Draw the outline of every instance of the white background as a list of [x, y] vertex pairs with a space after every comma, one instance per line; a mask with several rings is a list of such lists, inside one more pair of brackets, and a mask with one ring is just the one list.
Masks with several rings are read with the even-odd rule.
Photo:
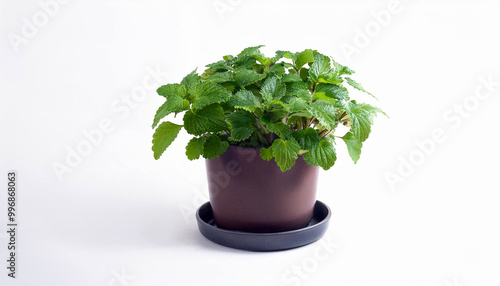
[[[72, 286], [227, 285], [381, 285], [500, 286], [500, 214], [498, 109], [500, 90], [500, 1], [413, 2], [361, 1], [252, 1], [248, 0], [186, 1], [69, 1], [63, 5], [51, 0], [29, 1], [0, 1], [0, 176], [4, 191], [0, 192], [0, 285]], [[378, 102], [354, 90], [351, 97], [379, 105], [391, 118], [378, 117], [358, 163], [354, 165], [340, 141], [337, 147], [339, 160], [331, 170], [321, 172], [318, 198], [330, 206], [334, 215], [323, 241], [291, 251], [271, 253], [253, 253], [221, 247], [205, 239], [198, 231], [193, 213], [207, 198], [207, 185], [203, 160], [189, 162], [183, 153], [189, 137], [184, 131], [157, 162], [151, 152], [152, 118], [163, 101], [154, 91], [160, 84], [179, 82], [184, 75], [227, 54], [236, 54], [246, 47], [265, 43], [264, 52], [270, 56], [278, 49], [297, 51], [312, 47], [357, 71], [355, 78], [379, 98]], [[6, 174], [8, 170], [18, 170], [18, 279], [6, 278]], [[98, 128], [103, 120], [112, 125], [79, 162], [73, 159], [68, 167], [67, 156], [88, 142], [84, 133]], [[54, 165], [65, 164], [70, 172], [57, 175]], [[497, 85], [488, 90], [479, 78], [490, 78]], [[154, 79], [150, 70], [159, 70], [161, 79]], [[434, 132], [442, 133], [437, 141], [431, 142]], [[426, 154], [416, 143], [425, 142]]]

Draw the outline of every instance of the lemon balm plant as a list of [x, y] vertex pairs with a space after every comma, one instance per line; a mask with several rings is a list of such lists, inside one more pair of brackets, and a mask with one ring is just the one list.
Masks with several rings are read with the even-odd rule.
[[[336, 148], [338, 141], [342, 141], [355, 164], [360, 157], [362, 144], [369, 136], [374, 117], [379, 113], [383, 113], [379, 108], [365, 103], [359, 103], [349, 97], [347, 85], [370, 94], [357, 82], [352, 79], [353, 70], [314, 50], [308, 49], [301, 52], [277, 51], [274, 57], [267, 57], [260, 52], [260, 46], [246, 48], [236, 56], [226, 55], [220, 61], [206, 65], [207, 69], [199, 76], [195, 70], [186, 76], [181, 82], [164, 85], [158, 88], [157, 93], [166, 98], [166, 102], [158, 109], [154, 118], [153, 128], [157, 127], [152, 139], [154, 158], [158, 159], [175, 139], [182, 127], [193, 137], [186, 146], [186, 155], [190, 161], [201, 157], [211, 159], [221, 156], [231, 145], [251, 147], [259, 147], [261, 158], [267, 161], [274, 160], [283, 172], [290, 170], [301, 154], [308, 165], [321, 167], [326, 170], [332, 167], [336, 160]], [[183, 112], [183, 125], [168, 122], [158, 123], [166, 116], [172, 113], [176, 115]], [[349, 132], [340, 137], [334, 134], [340, 124], [349, 127]]]
[[[200, 75], [195, 70], [183, 78], [182, 82], [164, 85], [158, 88], [157, 93], [166, 98], [166, 102], [157, 110], [153, 123], [155, 130], [152, 140], [154, 156], [157, 160], [175, 139], [183, 127], [192, 136], [186, 147], [186, 156], [190, 160], [205, 158], [210, 197], [210, 201], [199, 208], [196, 215], [200, 232], [209, 239], [222, 245], [250, 250], [277, 250], [297, 247], [316, 241], [325, 233], [330, 216], [330, 209], [325, 204], [315, 200], [319, 167], [329, 170], [336, 162], [336, 147], [340, 144], [346, 144], [348, 153], [356, 164], [359, 159], [363, 142], [369, 137], [374, 117], [383, 111], [376, 107], [350, 99], [347, 87], [351, 87], [367, 93], [363, 87], [351, 78], [354, 71], [315, 50], [308, 49], [301, 52], [277, 51], [274, 57], [267, 57], [260, 52], [260, 46], [246, 48], [236, 56], [226, 55], [220, 61], [207, 65], [207, 69]], [[182, 125], [166, 121], [159, 124], [164, 117], [172, 113], [176, 116], [183, 112]], [[340, 124], [348, 127], [348, 132], [338, 136], [335, 131]]]

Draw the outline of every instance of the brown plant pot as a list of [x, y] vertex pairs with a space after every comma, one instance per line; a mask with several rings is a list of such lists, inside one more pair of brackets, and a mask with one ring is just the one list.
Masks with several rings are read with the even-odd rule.
[[250, 147], [230, 146], [224, 154], [217, 158], [206, 160], [206, 164], [209, 186], [210, 202], [212, 207], [214, 219], [218, 227], [229, 230], [235, 230], [249, 232], [277, 232], [298, 229], [307, 226], [313, 215], [313, 211], [316, 200], [316, 194], [318, 171], [318, 167], [308, 165], [300, 155], [294, 166], [289, 170], [282, 172], [274, 160], [266, 161], [260, 157], [260, 148]]

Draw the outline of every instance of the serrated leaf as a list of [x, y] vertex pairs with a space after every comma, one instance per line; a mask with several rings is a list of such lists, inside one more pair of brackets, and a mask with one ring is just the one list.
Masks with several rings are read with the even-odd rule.
[[352, 132], [347, 132], [342, 138], [347, 146], [348, 152], [350, 156], [354, 162], [356, 164], [360, 157], [361, 152], [362, 144], [359, 140]]
[[227, 141], [223, 141], [216, 135], [210, 135], [207, 139], [203, 146], [203, 152], [202, 154], [204, 158], [208, 159], [212, 159], [218, 157], [224, 153], [227, 149], [229, 147], [229, 143]]
[[280, 59], [284, 57], [285, 58], [294, 60], [293, 59], [295, 58], [295, 54], [288, 51], [276, 51], [276, 54], [271, 60], [273, 63], [278, 61]]
[[296, 55], [295, 66], [297, 70], [300, 70], [304, 64], [309, 63], [314, 61], [314, 51], [310, 49], [307, 49], [300, 53], [299, 53]]
[[260, 154], [261, 158], [267, 161], [270, 161], [273, 157], [272, 148], [270, 147], [268, 148], [263, 148], [260, 150]]
[[222, 131], [227, 129], [227, 126], [225, 120], [224, 112], [222, 107], [214, 104], [215, 105], [210, 105], [202, 109], [194, 111], [189, 109], [185, 114], [183, 119], [186, 131], [190, 134], [195, 135], [201, 135], [208, 132], [217, 132]]
[[334, 75], [320, 75], [317, 81], [319, 82], [317, 83], [324, 83], [339, 84], [343, 82], [343, 81], [342, 77]]
[[346, 66], [344, 66], [338, 63], [334, 60], [332, 58], [332, 64], [334, 73], [340, 76], [345, 74], [350, 75], [354, 74], [355, 72]]
[[317, 131], [310, 127], [304, 130], [298, 130], [292, 133], [293, 138], [294, 138], [301, 147], [301, 149], [307, 150], [311, 150], [311, 149], [316, 147], [320, 140], [320, 138]]
[[155, 128], [161, 119], [173, 112], [178, 113], [189, 109], [189, 101], [180, 97], [180, 96], [173, 94], [167, 96], [167, 100], [157, 111], [155, 115], [153, 125], [152, 123], [152, 128]]
[[281, 63], [280, 63], [272, 65], [269, 69], [269, 74], [274, 75], [278, 77], [280, 77], [284, 75], [285, 74], [285, 70], [283, 64]]
[[227, 115], [226, 120], [230, 128], [231, 140], [237, 141], [237, 142], [245, 140], [251, 136], [254, 131], [253, 125], [255, 122], [255, 116], [247, 111], [239, 110]]
[[310, 67], [309, 72], [309, 80], [312, 82], [318, 82], [319, 77], [325, 78], [329, 78], [331, 74], [330, 58], [321, 54], [318, 54], [314, 55], [314, 60]]
[[290, 127], [282, 122], [276, 122], [278, 123], [271, 124], [267, 124], [266, 126], [269, 131], [277, 135], [281, 138], [287, 140], [293, 140], [292, 133]]
[[374, 97], [372, 94], [365, 90], [363, 86], [359, 83], [355, 81], [348, 77], [344, 78], [346, 79], [347, 83], [356, 89], [357, 89], [366, 93], [373, 96]]
[[371, 126], [373, 123], [373, 118], [379, 113], [386, 115], [383, 111], [378, 108], [365, 103], [357, 104], [352, 100], [349, 104], [349, 109], [347, 112], [351, 118], [351, 130], [353, 134], [361, 143], [365, 141], [368, 137], [371, 131]]
[[309, 101], [311, 96], [308, 85], [304, 82], [300, 81], [299, 82], [295, 82], [289, 83], [285, 86], [287, 87], [286, 91], [286, 95], [299, 97], [300, 98], [306, 101]]
[[222, 60], [211, 64], [206, 65], [206, 67], [212, 68], [216, 70], [218, 72], [231, 70], [233, 68], [229, 66], [228, 66], [226, 62]]
[[234, 58], [234, 56], [230, 55], [227, 55], [223, 56], [223, 59], [228, 62], [230, 63]]
[[239, 55], [238, 53], [238, 57], [245, 56], [249, 56], [255, 59], [264, 65], [270, 63], [270, 59], [266, 57], [265, 56], [265, 55], [260, 52], [260, 48], [264, 46], [263, 45], [259, 45], [259, 46], [245, 48]]
[[156, 130], [153, 136], [152, 144], [153, 143], [152, 149], [154, 153], [154, 157], [157, 161], [160, 157], [171, 143], [175, 140], [178, 134], [182, 127], [182, 125], [178, 125], [170, 122], [163, 122]]
[[308, 103], [303, 99], [294, 97], [290, 101], [285, 107], [288, 112], [291, 113], [299, 112], [307, 110]]
[[229, 71], [225, 71], [227, 72], [219, 72], [212, 75], [206, 79], [208, 81], [218, 83], [222, 83], [232, 81], [234, 80], [233, 73]]
[[194, 87], [192, 96], [194, 98], [192, 106], [196, 109], [200, 109], [208, 105], [215, 103], [219, 103], [227, 101], [231, 96], [231, 92], [225, 88], [218, 84], [211, 82], [200, 82]]
[[308, 109], [314, 117], [318, 119], [322, 126], [323, 126], [329, 129], [333, 129], [334, 128], [336, 123], [335, 114], [336, 114], [334, 106], [332, 103], [324, 100], [318, 100], [314, 102], [308, 107]]
[[218, 71], [214, 68], [209, 68], [207, 69], [202, 73], [201, 78], [202, 79], [204, 80], [216, 73]]
[[266, 79], [262, 85], [260, 91], [263, 98], [266, 103], [269, 103], [274, 99], [280, 100], [285, 94], [286, 92], [286, 87], [284, 83], [278, 77], [272, 76]]
[[296, 73], [292, 73], [290, 74], [286, 74], [282, 76], [282, 81], [286, 83], [291, 82], [302, 82], [302, 80], [298, 74]]
[[191, 72], [191, 73], [187, 75], [182, 79], [181, 84], [185, 86], [187, 90], [188, 93], [191, 94], [195, 85], [201, 80], [200, 76], [196, 73], [197, 68]]
[[264, 74], [257, 73], [257, 72], [253, 70], [243, 69], [239, 69], [234, 72], [234, 78], [237, 83], [244, 87], [263, 79], [266, 75]]
[[311, 149], [308, 153], [304, 155], [304, 160], [309, 164], [315, 166], [319, 166], [326, 170], [330, 169], [335, 163], [336, 159], [336, 152], [334, 147], [332, 143], [326, 140], [321, 140], [317, 146]]
[[316, 85], [315, 90], [317, 92], [324, 92], [326, 96], [339, 100], [344, 101], [349, 99], [349, 94], [347, 89], [341, 85], [324, 83], [320, 83]]
[[324, 100], [330, 102], [335, 105], [336, 100], [334, 98], [330, 97], [329, 97], [323, 92], [315, 92], [313, 97], [313, 101], [320, 100]]
[[186, 96], [186, 89], [184, 85], [175, 83], [176, 84], [170, 84], [164, 85], [158, 88], [157, 91], [158, 94], [165, 97], [174, 95], [183, 98], [187, 97]]
[[298, 154], [300, 150], [300, 145], [294, 141], [289, 140], [275, 139], [272, 145], [272, 152], [275, 160], [283, 173], [288, 170], [295, 164], [295, 160], [298, 158]]
[[229, 103], [235, 108], [239, 109], [243, 109], [250, 112], [254, 112], [256, 109], [261, 107], [260, 102], [258, 97], [254, 95], [251, 91], [245, 90], [239, 90], [229, 101]]
[[189, 160], [193, 160], [198, 159], [203, 152], [204, 144], [207, 138], [205, 137], [193, 137], [189, 142], [186, 147], [186, 155]]
[[256, 59], [252, 57], [248, 56], [240, 56], [236, 58], [233, 63], [236, 70], [241, 69], [253, 69], [253, 68], [256, 64]]
[[287, 107], [287, 104], [283, 103], [285, 102], [279, 100], [273, 99], [269, 104], [270, 107], [273, 108], [278, 108], [282, 107], [285, 108]]

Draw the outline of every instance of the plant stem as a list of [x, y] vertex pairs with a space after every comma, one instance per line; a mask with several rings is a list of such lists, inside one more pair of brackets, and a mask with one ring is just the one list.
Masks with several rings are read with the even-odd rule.
[[312, 88], [312, 92], [309, 104], [312, 104], [313, 99], [315, 92], [315, 88], [317, 83], [313, 83]]
[[311, 118], [308, 123], [306, 129], [309, 128], [312, 123], [314, 119], [314, 117], [311, 117]]
[[323, 138], [330, 134], [334, 129], [330, 129], [327, 133], [322, 136], [322, 138]]

